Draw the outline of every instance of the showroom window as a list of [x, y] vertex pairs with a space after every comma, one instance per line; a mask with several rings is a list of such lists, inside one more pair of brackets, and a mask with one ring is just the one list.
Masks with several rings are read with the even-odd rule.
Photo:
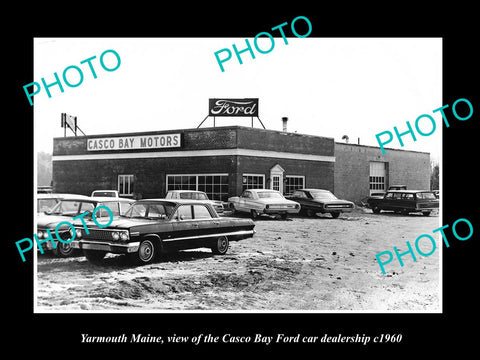
[[261, 174], [243, 174], [242, 181], [242, 191], [248, 189], [262, 189], [266, 187], [264, 187], [265, 181], [265, 175]]
[[167, 191], [172, 190], [193, 190], [202, 191], [206, 193], [210, 200], [228, 201], [229, 181], [228, 174], [191, 174], [183, 175], [169, 174], [166, 179]]
[[286, 176], [286, 180], [284, 192], [285, 195], [292, 195], [295, 190], [304, 188], [305, 186], [305, 176], [296, 176], [290, 175], [292, 176]]

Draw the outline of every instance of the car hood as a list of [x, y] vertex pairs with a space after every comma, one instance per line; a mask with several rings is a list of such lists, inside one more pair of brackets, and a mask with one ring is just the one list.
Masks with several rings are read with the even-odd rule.
[[[108, 228], [129, 228], [133, 226], [147, 225], [156, 224], [161, 220], [156, 219], [156, 220], [151, 219], [137, 218], [114, 217], [112, 221], [108, 226]], [[98, 226], [93, 220], [89, 219], [85, 219], [85, 223], [88, 228], [93, 228]], [[79, 227], [83, 227], [81, 220], [74, 220], [73, 225]]]
[[66, 221], [71, 223], [72, 221], [72, 217], [68, 216], [58, 215], [51, 215], [43, 214], [37, 216], [37, 227], [42, 228], [47, 228], [54, 229], [57, 225], [57, 224], [61, 222]]

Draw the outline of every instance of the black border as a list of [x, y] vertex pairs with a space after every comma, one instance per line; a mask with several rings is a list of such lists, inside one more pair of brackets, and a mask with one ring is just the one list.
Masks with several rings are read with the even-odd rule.
[[[185, 4], [184, 9], [137, 3], [125, 10], [121, 4], [108, 4], [104, 10], [100, 5], [53, 9], [35, 4], [13, 15], [11, 29], [6, 29], [7, 65], [7, 105], [9, 118], [4, 120], [5, 162], [4, 172], [8, 211], [3, 218], [8, 220], [4, 259], [8, 267], [4, 273], [8, 281], [4, 293], [7, 347], [17, 351], [30, 347], [37, 355], [46, 352], [53, 357], [57, 354], [96, 354], [106, 351], [111, 355], [125, 352], [126, 344], [81, 344], [81, 334], [104, 335], [147, 333], [157, 336], [177, 335], [192, 336], [199, 333], [249, 335], [257, 333], [272, 335], [279, 333], [312, 335], [363, 334], [371, 336], [382, 333], [404, 334], [401, 344], [363, 345], [356, 344], [270, 345], [212, 344], [195, 347], [188, 345], [128, 344], [140, 357], [143, 352], [157, 356], [170, 349], [176, 352], [194, 350], [198, 353], [209, 354], [225, 351], [232, 355], [246, 349], [255, 353], [293, 349], [296, 353], [351, 350], [359, 355], [372, 350], [389, 356], [404, 351], [406, 355], [431, 354], [453, 346], [465, 351], [474, 347], [476, 324], [469, 321], [475, 313], [476, 287], [475, 260], [478, 248], [478, 215], [472, 208], [478, 200], [475, 195], [476, 129], [480, 108], [478, 100], [478, 39], [475, 35], [474, 6], [458, 3], [424, 9], [404, 3], [395, 5], [392, 9], [358, 4], [353, 7], [344, 3], [334, 9], [318, 3], [297, 9], [281, 4], [267, 5], [263, 11], [246, 3], [213, 5], [201, 4], [198, 9]], [[451, 224], [459, 218], [468, 218], [474, 225], [474, 236], [466, 242], [452, 241], [450, 248], [443, 248], [444, 273], [443, 296], [443, 314], [158, 314], [33, 314], [33, 257], [28, 255], [26, 263], [22, 263], [14, 242], [30, 235], [33, 227], [33, 109], [26, 101], [22, 86], [33, 81], [33, 37], [132, 37], [228, 37], [253, 38], [256, 34], [301, 15], [308, 17], [314, 27], [310, 37], [443, 37], [443, 104], [451, 104], [446, 113], [452, 124], [449, 129], [443, 128], [443, 224]], [[454, 120], [450, 106], [459, 98], [466, 98], [474, 105], [474, 116], [465, 122]]]

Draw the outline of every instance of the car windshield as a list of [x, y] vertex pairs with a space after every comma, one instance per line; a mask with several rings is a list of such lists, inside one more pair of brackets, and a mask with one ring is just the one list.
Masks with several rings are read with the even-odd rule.
[[335, 195], [328, 191], [310, 191], [311, 196], [315, 199], [328, 200], [333, 200], [337, 199]]
[[54, 206], [48, 214], [60, 215], [73, 217], [81, 213], [88, 211], [92, 212], [95, 208], [94, 203], [90, 202], [75, 200], [61, 200], [58, 204]]
[[47, 198], [45, 199], [38, 199], [37, 212], [47, 212], [54, 207], [55, 204], [56, 206], [57, 200], [53, 198]]
[[165, 219], [171, 215], [174, 208], [174, 204], [164, 203], [136, 203], [131, 206], [127, 211], [124, 216], [131, 218], [159, 219]]
[[203, 193], [188, 192], [184, 193], [180, 193], [180, 198], [183, 199], [203, 200], [208, 200], [208, 197]]
[[257, 192], [259, 198], [271, 198], [282, 199], [283, 197], [280, 193], [276, 192]]
[[417, 193], [416, 195], [418, 199], [429, 199], [436, 200], [434, 193], [430, 192], [425, 192], [421, 193]]

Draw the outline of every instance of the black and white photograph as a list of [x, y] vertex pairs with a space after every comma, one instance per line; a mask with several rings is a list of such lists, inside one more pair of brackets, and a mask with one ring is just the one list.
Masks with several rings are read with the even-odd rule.
[[24, 163], [30, 169], [22, 179], [22, 198], [33, 197], [23, 210], [13, 213], [20, 225], [9, 231], [9, 256], [18, 269], [16, 287], [17, 304], [36, 330], [48, 323], [50, 331], [58, 331], [57, 324], [64, 323], [71, 335], [67, 342], [86, 351], [93, 346], [117, 351], [125, 344], [173, 349], [188, 348], [193, 350], [288, 347], [370, 349], [388, 346], [399, 348], [421, 343], [423, 332], [442, 337], [458, 310], [457, 300], [472, 295], [472, 256], [477, 234], [472, 190], [473, 124], [478, 116], [478, 102], [469, 84], [462, 92], [461, 82], [471, 82], [466, 70], [451, 61], [461, 48], [465, 55], [474, 48], [455, 46], [455, 36], [442, 31], [329, 31], [316, 12], [287, 11], [246, 21], [222, 22], [205, 30], [192, 21], [177, 33], [165, 23], [155, 31], [63, 31], [33, 31], [27, 38], [22, 65], [31, 68], [14, 82], [22, 113], [30, 114], [31, 135], [24, 135], [26, 157], [15, 157], [10, 144], [11, 161]]
[[[441, 151], [441, 114], [431, 111], [442, 106], [441, 38], [311, 38], [292, 35], [284, 39], [265, 35], [252, 40], [237, 38], [200, 39], [124, 38], [34, 38], [35, 77], [42, 76], [34, 110], [37, 156], [37, 188], [47, 193], [38, 195], [37, 235], [42, 243], [36, 258], [36, 311], [222, 311], [403, 311], [438, 312], [441, 308], [441, 260], [429, 238], [415, 242], [417, 237], [440, 227], [439, 170]], [[221, 67], [213, 53], [224, 48], [223, 52], [236, 54]], [[306, 17], [291, 23], [304, 25], [303, 35], [312, 25]], [[101, 219], [110, 225], [99, 227], [92, 217]], [[54, 236], [56, 231], [63, 235], [63, 243]], [[257, 51], [274, 48], [268, 55]], [[110, 209], [92, 213], [103, 205]], [[427, 117], [415, 119], [428, 112], [434, 122]], [[407, 240], [414, 249], [408, 253]], [[58, 84], [51, 74], [58, 73]]]

